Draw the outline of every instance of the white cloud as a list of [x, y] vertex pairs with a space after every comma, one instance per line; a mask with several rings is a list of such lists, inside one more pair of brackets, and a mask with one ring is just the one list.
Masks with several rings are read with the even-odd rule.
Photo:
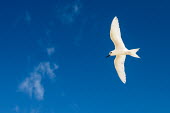
[[50, 77], [50, 78], [54, 78], [55, 76], [55, 75], [54, 71], [59, 68], [58, 67], [56, 64], [51, 65], [50, 62], [42, 62], [40, 63], [39, 64], [35, 69], [35, 71], [40, 73], [40, 74], [45, 76], [46, 75]]
[[45, 92], [43, 85], [41, 84], [42, 78], [44, 78], [46, 76], [52, 79], [53, 77], [54, 79], [55, 75], [54, 71], [59, 68], [57, 66], [56, 64], [53, 64], [53, 66], [50, 65], [50, 62], [40, 62], [38, 66], [36, 67], [35, 68], [33, 72], [31, 74], [30, 72], [30, 77], [28, 77], [20, 84], [19, 89], [21, 91], [27, 93], [30, 97], [35, 96], [35, 98], [39, 100], [43, 100], [44, 96], [44, 90]]
[[51, 47], [53, 48], [47, 48], [47, 52], [48, 56], [50, 56], [55, 52], [55, 48]]
[[35, 72], [31, 73], [31, 76], [26, 78], [21, 84], [19, 87], [20, 90], [24, 92], [30, 94], [28, 95], [32, 97], [33, 94], [36, 98], [36, 99], [41, 100], [43, 100], [44, 93], [44, 89], [42, 85], [41, 84], [41, 80], [42, 78], [40, 74]]
[[79, 14], [80, 14], [80, 10], [81, 6], [80, 0], [74, 0], [70, 3], [68, 3], [64, 5], [57, 6], [57, 17], [65, 24], [74, 22], [74, 21]]

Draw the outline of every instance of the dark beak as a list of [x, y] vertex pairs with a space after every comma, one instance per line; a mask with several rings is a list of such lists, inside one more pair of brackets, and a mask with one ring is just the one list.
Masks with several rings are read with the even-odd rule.
[[107, 56], [105, 57], [107, 58], [111, 56], [109, 55]]

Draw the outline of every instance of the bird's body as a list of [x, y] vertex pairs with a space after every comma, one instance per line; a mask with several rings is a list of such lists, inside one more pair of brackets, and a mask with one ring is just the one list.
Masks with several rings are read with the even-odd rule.
[[141, 58], [135, 53], [140, 49], [138, 48], [139, 49], [134, 49], [128, 50], [125, 46], [121, 37], [120, 29], [118, 19], [119, 18], [115, 17], [112, 22], [110, 31], [110, 35], [111, 39], [113, 42], [115, 46], [115, 50], [111, 51], [108, 56], [116, 56], [115, 61], [114, 59], [114, 64], [117, 72], [120, 78], [123, 83], [126, 83], [126, 76], [125, 71], [124, 64], [126, 57], [126, 55], [129, 55], [137, 58]]
[[140, 49], [131, 49], [133, 50], [124, 49], [116, 50], [116, 49], [112, 51], [111, 52], [110, 56], [121, 55], [131, 55], [131, 56], [139, 58], [139, 56], [133, 56], [134, 54], [133, 55], [134, 51], [134, 50], [138, 50]]

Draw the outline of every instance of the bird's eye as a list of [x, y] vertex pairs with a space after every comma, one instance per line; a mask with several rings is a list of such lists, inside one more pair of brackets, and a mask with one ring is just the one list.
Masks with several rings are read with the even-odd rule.
[[110, 54], [112, 53], [111, 51]]

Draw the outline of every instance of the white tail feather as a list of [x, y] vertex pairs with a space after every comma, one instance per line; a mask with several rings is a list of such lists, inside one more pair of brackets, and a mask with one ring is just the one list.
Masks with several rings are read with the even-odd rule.
[[136, 48], [138, 49], [133, 49], [129, 50], [131, 51], [130, 55], [133, 57], [140, 58], [136, 53], [140, 48]]

